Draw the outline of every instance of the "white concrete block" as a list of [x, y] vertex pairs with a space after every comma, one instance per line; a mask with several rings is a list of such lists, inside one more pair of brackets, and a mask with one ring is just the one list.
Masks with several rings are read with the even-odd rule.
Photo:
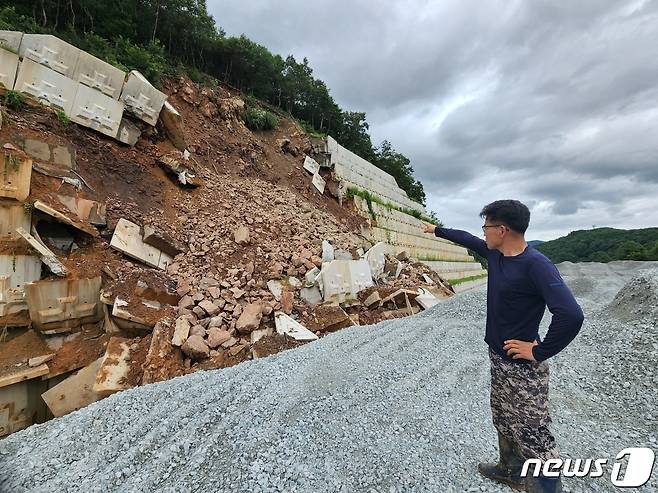
[[346, 297], [355, 297], [357, 293], [364, 289], [373, 285], [372, 275], [369, 264], [364, 258], [360, 260], [335, 260], [327, 263], [323, 263], [322, 270], [322, 278], [323, 294], [324, 300], [334, 299], [335, 298], [342, 302]]
[[91, 88], [98, 90], [113, 99], [118, 100], [120, 96], [126, 75], [126, 73], [106, 62], [95, 57], [87, 52], [81, 51], [74, 72], [73, 79]]
[[384, 270], [385, 262], [386, 244], [383, 242], [378, 242], [366, 252], [364, 256], [368, 263], [370, 267], [372, 274], [373, 278], [378, 278], [382, 274]]
[[0, 197], [10, 198], [22, 202], [27, 198], [30, 192], [30, 188], [32, 168], [32, 160], [24, 154], [19, 152], [8, 149], [3, 149], [2, 156], [2, 161], [0, 164]]
[[0, 49], [0, 85], [9, 90], [13, 90], [14, 88], [16, 77], [19, 61], [19, 56], [16, 54], [1, 48]]
[[117, 224], [111, 241], [110, 246], [133, 258], [139, 260], [152, 267], [164, 269], [173, 259], [168, 255], [154, 247], [143, 242], [140, 227], [132, 222], [122, 218]]
[[319, 339], [315, 334], [299, 323], [284, 313], [282, 312], [275, 312], [275, 324], [277, 333], [281, 334], [285, 334], [297, 340], [304, 341], [311, 341]]
[[92, 323], [100, 321], [104, 315], [101, 304], [100, 298], [101, 276], [88, 279], [71, 279], [35, 281], [24, 286], [30, 317], [35, 328], [46, 333], [52, 333], [65, 332], [86, 323]]
[[317, 171], [313, 176], [312, 179], [312, 183], [317, 190], [323, 195], [324, 191], [326, 185], [325, 181], [320, 175]]
[[117, 136], [123, 113], [124, 108], [124, 104], [82, 84], [78, 84], [76, 96], [69, 116], [71, 120], [84, 126], [88, 127], [113, 138]]
[[305, 158], [303, 166], [304, 169], [313, 175], [317, 173], [319, 171], [320, 167], [320, 166], [314, 159], [309, 156], [305, 156]]
[[69, 116], [77, 90], [77, 83], [61, 74], [52, 70], [29, 59], [23, 59], [18, 70], [18, 74], [14, 89], [17, 91], [27, 94], [37, 99], [40, 103], [48, 105], [65, 112]]
[[0, 202], [0, 240], [4, 241], [17, 239], [19, 237], [16, 232], [16, 228], [22, 228], [26, 230], [30, 230], [30, 216], [23, 204], [14, 202]]
[[9, 49], [9, 50], [18, 54], [22, 38], [23, 38], [23, 32], [16, 31], [0, 30], [0, 47], [5, 47]]
[[19, 53], [21, 57], [26, 58], [49, 68], [69, 78], [73, 78], [75, 69], [80, 52], [78, 48], [52, 35], [38, 34], [24, 34], [19, 48]]
[[25, 300], [24, 284], [39, 280], [41, 273], [41, 261], [37, 256], [21, 255], [0, 255], [0, 317], [19, 313], [28, 309]]
[[59, 417], [84, 407], [103, 398], [101, 394], [94, 392], [93, 387], [103, 358], [100, 358], [78, 371], [76, 374], [67, 378], [41, 395], [42, 398], [46, 403], [54, 416]]
[[146, 78], [142, 74], [137, 71], [131, 71], [128, 75], [121, 94], [120, 100], [125, 103], [126, 110], [152, 126], [156, 125], [161, 110], [167, 98], [165, 94], [154, 88]]
[[422, 308], [426, 310], [439, 303], [441, 301], [429, 291], [423, 288], [419, 288], [419, 295], [414, 299]]

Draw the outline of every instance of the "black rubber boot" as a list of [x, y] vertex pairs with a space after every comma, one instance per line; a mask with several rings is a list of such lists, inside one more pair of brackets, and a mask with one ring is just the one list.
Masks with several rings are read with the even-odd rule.
[[521, 491], [525, 491], [525, 481], [520, 475], [524, 461], [523, 457], [518, 453], [514, 443], [507, 439], [500, 433], [498, 433], [500, 461], [496, 464], [492, 463], [478, 463], [478, 470], [483, 476], [489, 479], [506, 484], [515, 489]]
[[525, 482], [525, 488], [527, 493], [562, 493], [563, 491], [560, 477], [547, 477], [540, 474], [539, 477], [527, 476]]

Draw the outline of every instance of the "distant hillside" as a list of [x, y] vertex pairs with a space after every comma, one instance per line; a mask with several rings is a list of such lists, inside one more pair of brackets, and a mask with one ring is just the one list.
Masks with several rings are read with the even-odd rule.
[[649, 228], [628, 230], [609, 228], [594, 228], [596, 229], [574, 231], [563, 237], [536, 245], [535, 248], [549, 257], [553, 262], [558, 263], [563, 261], [582, 262], [586, 261], [607, 262], [614, 260], [658, 260], [658, 228]]
[[528, 243], [527, 244], [532, 247], [535, 247], [540, 244], [544, 243], [544, 241], [542, 240], [530, 240], [526, 242]]

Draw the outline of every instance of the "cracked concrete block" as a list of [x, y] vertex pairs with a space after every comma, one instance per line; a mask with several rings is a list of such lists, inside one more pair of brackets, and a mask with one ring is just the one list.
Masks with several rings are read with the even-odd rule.
[[145, 225], [143, 228], [143, 242], [160, 250], [170, 256], [174, 257], [186, 250], [185, 246], [162, 231], [157, 230], [153, 227], [149, 225]]
[[360, 260], [333, 260], [332, 262], [324, 263], [322, 269], [322, 276], [323, 296], [325, 301], [334, 298], [342, 301], [347, 297], [354, 297], [362, 290], [373, 285], [372, 275], [369, 264], [364, 258]]
[[139, 226], [125, 219], [121, 218], [117, 224], [110, 245], [113, 248], [152, 267], [164, 269], [172, 262], [172, 257], [152, 246], [144, 243]]
[[97, 394], [103, 396], [107, 396], [120, 391], [126, 390], [134, 386], [130, 381], [130, 375], [133, 364], [131, 354], [138, 348], [139, 344], [126, 338], [116, 337], [111, 337], [108, 343], [105, 353], [101, 359], [100, 365], [96, 374], [92, 389]]

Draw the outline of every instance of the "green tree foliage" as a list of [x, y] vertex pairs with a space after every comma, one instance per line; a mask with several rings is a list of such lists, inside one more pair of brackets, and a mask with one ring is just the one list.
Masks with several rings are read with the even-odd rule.
[[208, 12], [205, 0], [114, 0], [110, 2], [99, 0], [0, 0], [0, 29], [17, 30], [28, 32], [52, 33], [124, 70], [137, 69], [155, 83], [161, 75], [176, 74], [183, 66], [194, 81], [206, 81], [207, 74], [288, 112], [320, 135], [333, 134], [342, 145], [393, 175], [401, 188], [414, 200], [424, 204], [425, 196], [422, 184], [413, 178], [409, 159], [393, 150], [387, 141], [375, 149], [372, 144], [365, 113], [344, 111], [337, 105], [324, 82], [315, 78], [306, 57], [300, 63], [292, 56], [282, 58], [244, 36], [227, 37]]
[[658, 228], [651, 228], [628, 230], [609, 228], [596, 228], [594, 229], [573, 231], [564, 237], [539, 244], [535, 248], [543, 253], [556, 263], [564, 261], [580, 262], [584, 261], [605, 262], [616, 260], [658, 260]]

